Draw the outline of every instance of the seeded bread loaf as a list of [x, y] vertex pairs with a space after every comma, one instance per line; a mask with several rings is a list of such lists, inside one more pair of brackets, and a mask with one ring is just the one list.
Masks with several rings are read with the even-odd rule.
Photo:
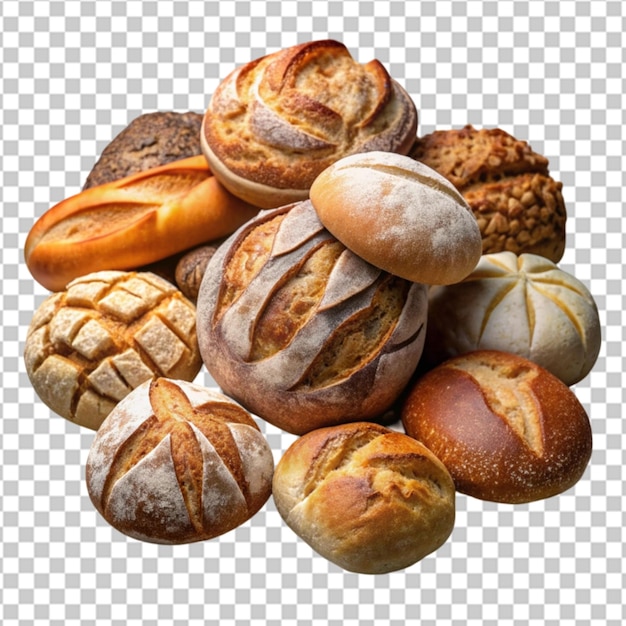
[[300, 434], [318, 427], [377, 417], [389, 408], [411, 377], [422, 352], [427, 298], [426, 287], [383, 272], [355, 255], [323, 228], [309, 200], [262, 213], [234, 233], [215, 253], [207, 268], [197, 301], [198, 339], [204, 364], [220, 387], [256, 415], [289, 432]]
[[54, 293], [42, 303], [33, 316], [25, 343], [24, 357], [27, 372], [34, 389], [42, 401], [56, 413], [77, 424], [96, 430], [115, 405], [141, 383], [159, 375], [191, 380], [196, 377], [202, 364], [196, 337], [195, 308], [171, 283], [149, 272], [96, 272], [72, 281], [66, 291]]
[[412, 149], [410, 156], [434, 169], [452, 182], [465, 198], [475, 215], [482, 234], [484, 254], [506, 251], [539, 254], [557, 263], [564, 253], [566, 237], [566, 209], [562, 193], [563, 184], [550, 177], [547, 158], [531, 149], [527, 142], [519, 140], [500, 129], [477, 129], [468, 125], [461, 129], [439, 130], [419, 138]]
[[427, 446], [446, 466], [453, 478], [458, 491], [480, 499], [514, 504], [535, 501], [556, 495], [572, 487], [582, 476], [590, 459], [592, 448], [592, 433], [589, 419], [584, 408], [570, 388], [548, 371], [525, 358], [510, 353], [495, 351], [476, 351], [449, 359], [420, 378], [410, 391], [402, 410], [402, 421], [407, 433]]
[[417, 112], [410, 97], [377, 59], [360, 65], [341, 42], [330, 40], [319, 40], [296, 45], [254, 60], [236, 69], [219, 84], [212, 97], [203, 122], [201, 137], [202, 148], [216, 177], [234, 194], [257, 206], [271, 208], [306, 199], [311, 184], [317, 175], [333, 162], [349, 154], [373, 150], [382, 150], [407, 154], [416, 138]]
[[270, 497], [273, 468], [273, 456], [265, 438], [250, 415], [233, 401], [219, 393], [185, 381], [158, 378], [142, 384], [117, 405], [99, 429], [92, 443], [86, 465], [86, 478], [88, 493], [95, 507], [111, 525], [121, 532], [134, 538], [155, 543], [178, 544], [210, 539], [229, 531], [251, 518]]

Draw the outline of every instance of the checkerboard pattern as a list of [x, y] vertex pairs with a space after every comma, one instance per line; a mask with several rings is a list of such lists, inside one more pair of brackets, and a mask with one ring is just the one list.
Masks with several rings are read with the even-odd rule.
[[[0, 202], [2, 207], [1, 358], [0, 622], [5, 626], [153, 625], [218, 626], [260, 625], [476, 625], [619, 626], [626, 620], [625, 538], [626, 428], [622, 413], [625, 397], [626, 225], [622, 197], [625, 185], [624, 76], [626, 5], [620, 1], [545, 0], [303, 1], [4, 0], [0, 5]], [[154, 110], [203, 111], [220, 79], [239, 64], [297, 42], [323, 38], [341, 39], [362, 63], [377, 57], [414, 98], [420, 113], [420, 133], [465, 125], [501, 127], [549, 157], [553, 177], [562, 181], [568, 210], [567, 247], [561, 266], [586, 283], [597, 301], [604, 329], [604, 345], [594, 370], [573, 389], [590, 414], [594, 433], [594, 454], [582, 481], [562, 496], [527, 505], [495, 505], [459, 495], [456, 529], [444, 547], [409, 569], [383, 576], [349, 574], [316, 555], [282, 523], [271, 501], [248, 523], [214, 541], [175, 547], [144, 544], [118, 534], [95, 513], [86, 491], [83, 468], [93, 435], [52, 414], [35, 396], [24, 370], [21, 354], [32, 313], [48, 293], [33, 281], [23, 263], [23, 243], [34, 220], [55, 203], [78, 191], [104, 146], [137, 115]], [[277, 459], [294, 438], [263, 424]]]

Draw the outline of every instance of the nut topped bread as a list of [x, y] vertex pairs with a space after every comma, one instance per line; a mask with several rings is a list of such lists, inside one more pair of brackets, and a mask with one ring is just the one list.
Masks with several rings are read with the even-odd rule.
[[221, 82], [212, 97], [204, 119], [201, 136], [202, 148], [216, 177], [234, 194], [257, 206], [271, 208], [307, 198], [309, 187], [318, 174], [336, 160], [349, 154], [374, 150], [384, 150], [406, 154], [415, 140], [417, 125], [417, 111], [410, 97], [377, 59], [360, 65], [342, 43], [330, 39], [304, 43], [272, 53], [236, 69]]
[[433, 168], [453, 183], [463, 195], [474, 213], [482, 233], [484, 254], [509, 251], [519, 254], [524, 252], [538, 254], [556, 262], [562, 258], [565, 246], [566, 209], [562, 193], [562, 183], [555, 181], [549, 174], [548, 159], [532, 150], [528, 143], [517, 139], [500, 129], [477, 129], [468, 125], [461, 129], [439, 130], [419, 138], [411, 150], [411, 157]]
[[318, 427], [364, 419], [375, 419], [390, 407], [412, 375], [422, 352], [425, 329], [427, 288], [379, 270], [348, 250], [321, 225], [309, 200], [262, 213], [234, 233], [210, 259], [197, 300], [198, 339], [204, 364], [220, 387], [256, 415], [291, 433], [301, 434]]
[[56, 413], [77, 424], [96, 430], [117, 403], [143, 382], [156, 376], [167, 376], [193, 381], [200, 370], [202, 363], [197, 343], [195, 307], [169, 282], [149, 272], [110, 272], [93, 273], [72, 281], [65, 291], [55, 293], [45, 300], [34, 314], [27, 336], [24, 354], [27, 373], [38, 396]]

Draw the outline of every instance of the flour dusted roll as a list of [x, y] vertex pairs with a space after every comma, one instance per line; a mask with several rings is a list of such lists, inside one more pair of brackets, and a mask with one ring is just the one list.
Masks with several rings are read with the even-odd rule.
[[199, 346], [205, 366], [221, 388], [255, 414], [282, 429], [298, 434], [323, 426], [378, 417], [392, 405], [414, 372], [423, 349], [427, 298], [426, 287], [379, 270], [348, 250], [323, 227], [308, 200], [262, 213], [234, 233], [214, 254], [206, 270], [197, 300], [197, 322]]
[[318, 553], [346, 570], [367, 574], [381, 574], [409, 567], [443, 545], [452, 531], [455, 517], [455, 490], [453, 482], [446, 468], [425, 446], [408, 436], [372, 423], [356, 423], [319, 429], [302, 436], [290, 446], [277, 464], [273, 480], [273, 495], [278, 511], [288, 526]]
[[323, 225], [348, 248], [375, 266], [409, 280], [429, 284], [449, 284], [461, 280], [473, 270], [480, 257], [482, 249], [481, 237], [477, 222], [464, 199], [452, 184], [432, 169], [406, 156], [385, 152], [374, 151], [345, 157], [327, 168], [313, 183], [310, 193], [311, 201]]
[[474, 271], [461, 282], [453, 285], [433, 287], [429, 292], [429, 320], [425, 351], [427, 360], [435, 364], [455, 355], [481, 349], [489, 349], [511, 352], [530, 359], [550, 371], [568, 385], [576, 384], [589, 373], [596, 361], [601, 347], [601, 326], [597, 306], [587, 287], [573, 275], [559, 268], [550, 260], [539, 255], [524, 253], [519, 256], [509, 251], [483, 255]]
[[236, 69], [219, 84], [212, 97], [204, 119], [201, 136], [202, 148], [216, 177], [234, 194], [257, 206], [271, 208], [306, 199], [311, 184], [317, 175], [331, 163], [348, 154], [373, 150], [385, 150], [407, 154], [416, 138], [417, 112], [409, 95], [389, 74], [379, 61], [373, 60], [365, 64], [359, 64], [341, 42], [330, 40], [318, 40], [292, 46], [252, 61]]
[[266, 440], [249, 413], [230, 399], [219, 393], [189, 382], [159, 378], [141, 385], [125, 398], [107, 418], [93, 440], [86, 465], [86, 478], [88, 493], [95, 507], [111, 525], [121, 532], [136, 539], [157, 543], [178, 544], [210, 539], [233, 529], [249, 519], [260, 510], [270, 496], [273, 470], [273, 456]]
[[452, 476], [458, 491], [480, 499], [513, 504], [535, 501], [557, 495], [573, 486], [582, 476], [590, 459], [592, 450], [592, 434], [589, 418], [584, 408], [570, 388], [548, 371], [525, 358], [501, 351], [480, 350], [451, 358], [422, 376], [410, 390], [402, 410], [402, 421], [407, 433], [427, 446], [444, 464]]

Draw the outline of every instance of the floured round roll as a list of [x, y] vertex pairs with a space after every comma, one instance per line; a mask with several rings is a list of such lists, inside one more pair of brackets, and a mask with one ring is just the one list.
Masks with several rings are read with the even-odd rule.
[[422, 444], [408, 436], [372, 423], [356, 423], [315, 430], [301, 437], [290, 446], [277, 464], [273, 480], [273, 496], [278, 511], [288, 526], [318, 553], [346, 570], [367, 574], [381, 574], [409, 567], [442, 546], [452, 532], [455, 518], [455, 488], [451, 477], [443, 464]]
[[331, 163], [348, 154], [373, 150], [382, 150], [407, 154], [416, 139], [417, 111], [410, 97], [377, 59], [360, 65], [342, 43], [330, 39], [296, 45], [252, 61], [236, 69], [219, 84], [210, 101], [203, 123], [201, 135], [202, 148], [214, 174], [231, 193], [262, 208], [272, 208], [307, 198], [310, 186], [317, 175]]
[[86, 479], [89, 496], [99, 513], [117, 530], [136, 539], [157, 543], [178, 544], [210, 539], [229, 531], [245, 522], [258, 512], [270, 496], [274, 465], [271, 449], [252, 417], [240, 406], [221, 394], [192, 383], [158, 377], [141, 385], [125, 398], [105, 420], [92, 442], [86, 466]]
[[422, 376], [410, 390], [402, 410], [402, 419], [406, 432], [429, 448], [444, 464], [452, 476], [459, 492], [485, 500], [512, 504], [530, 502], [554, 496], [572, 487], [582, 476], [590, 459], [592, 450], [592, 433], [588, 415], [576, 396], [562, 381], [540, 366], [522, 357], [507, 352], [482, 350], [451, 358]]
[[481, 349], [499, 350], [514, 353], [532, 360], [550, 371], [568, 385], [578, 382], [589, 373], [596, 361], [601, 347], [601, 328], [598, 310], [593, 297], [583, 283], [544, 257], [532, 254], [522, 254], [518, 256], [511, 252], [502, 252], [482, 256], [475, 270], [459, 284], [432, 288], [429, 293], [429, 320], [425, 351], [426, 359], [434, 365], [451, 356]]
[[351, 252], [322, 226], [309, 200], [262, 213], [234, 233], [214, 254], [204, 275], [197, 301], [197, 326], [200, 351], [206, 367], [222, 390], [256, 415], [289, 432], [302, 434], [318, 427], [379, 417], [393, 404], [413, 374], [422, 352], [425, 331], [427, 288], [379, 270]]
[[477, 222], [465, 200], [449, 181], [430, 168], [406, 156], [385, 152], [375, 151], [346, 157], [333, 164], [320, 174], [311, 187], [310, 198], [321, 221], [328, 230], [351, 250], [372, 264], [406, 279], [427, 284], [448, 284], [460, 281], [473, 270], [482, 253], [482, 240]]

